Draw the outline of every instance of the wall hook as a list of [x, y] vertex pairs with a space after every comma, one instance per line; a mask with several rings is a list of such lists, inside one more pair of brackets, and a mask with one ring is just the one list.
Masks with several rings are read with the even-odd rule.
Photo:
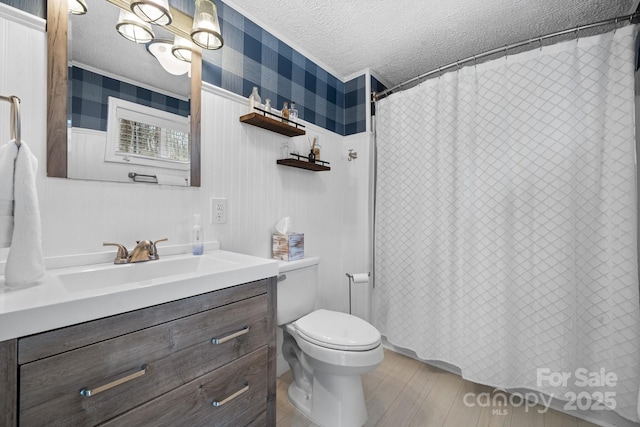
[[357, 152], [353, 149], [349, 149], [348, 157], [348, 161], [352, 161], [353, 159], [357, 159]]

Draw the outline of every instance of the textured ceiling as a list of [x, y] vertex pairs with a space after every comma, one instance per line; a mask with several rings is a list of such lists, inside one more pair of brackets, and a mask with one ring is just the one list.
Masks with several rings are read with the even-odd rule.
[[312, 1], [275, 0], [263, 1], [223, 0], [227, 4], [243, 14], [340, 78], [344, 79], [369, 68], [375, 76], [388, 85], [398, 84], [423, 73], [468, 57], [513, 43], [594, 22], [633, 13], [639, 0], [334, 0]]
[[[271, 0], [265, 1], [221, 0], [226, 3], [342, 80], [352, 77], [367, 69], [389, 87], [456, 61], [513, 43], [586, 24], [633, 13], [640, 0], [337, 0], [309, 1]], [[158, 70], [159, 65], [143, 47], [127, 41], [115, 33], [114, 27], [118, 13], [115, 7], [102, 0], [89, 0], [90, 13], [80, 19], [72, 16], [73, 49], [75, 53], [72, 60], [87, 64], [118, 74], [125, 62], [131, 62], [132, 80], [145, 81], [140, 75], [153, 75], [166, 80], [149, 84], [158, 87], [173, 87], [173, 92], [184, 98], [189, 92], [188, 77], [177, 78]], [[99, 28], [104, 35], [91, 42], [89, 36], [97, 33]], [[144, 66], [140, 58], [153, 59]], [[157, 37], [163, 29], [153, 26]], [[118, 53], [116, 61], [108, 53]]]

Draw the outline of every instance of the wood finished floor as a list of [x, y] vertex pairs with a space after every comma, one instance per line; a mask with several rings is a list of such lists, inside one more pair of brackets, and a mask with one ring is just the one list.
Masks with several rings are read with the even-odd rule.
[[[369, 418], [365, 426], [394, 427], [408, 426], [425, 427], [499, 427], [597, 427], [596, 425], [550, 409], [545, 413], [538, 413], [536, 409], [525, 411], [524, 406], [514, 407], [506, 407], [506, 415], [492, 414], [492, 407], [469, 407], [464, 404], [463, 397], [468, 392], [479, 393], [493, 391], [491, 387], [476, 384], [462, 379], [458, 376], [385, 349], [385, 359], [378, 368], [363, 377], [363, 386]], [[287, 389], [292, 380], [290, 371], [277, 378], [277, 427], [303, 427], [316, 426], [297, 411], [289, 402], [287, 396]]]

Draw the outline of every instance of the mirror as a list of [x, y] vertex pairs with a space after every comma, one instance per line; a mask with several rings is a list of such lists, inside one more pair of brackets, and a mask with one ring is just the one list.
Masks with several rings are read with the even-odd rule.
[[[73, 166], [105, 161], [106, 156], [103, 149], [99, 160], [94, 158], [94, 154], [79, 159], [74, 157], [80, 152], [84, 155], [88, 150], [79, 150], [78, 139], [67, 127], [68, 85], [68, 63], [73, 64], [77, 61], [82, 64], [88, 62], [86, 56], [70, 55], [67, 38], [69, 31], [69, 19], [66, 0], [48, 0], [47, 16], [48, 50], [47, 145], [47, 176], [52, 177], [77, 177]], [[112, 9], [95, 14], [111, 28], [109, 41], [103, 41], [93, 52], [104, 53], [109, 47], [123, 56], [118, 61], [110, 60], [105, 64], [93, 63], [90, 71], [101, 70], [100, 74], [108, 76], [122, 76], [124, 81], [141, 81], [138, 76], [122, 73], [122, 65], [127, 62], [137, 63], [141, 74], [163, 76], [164, 82], [146, 82], [146, 86], [172, 88], [163, 92], [170, 96], [175, 94], [178, 99], [190, 99], [190, 105], [186, 107], [191, 118], [185, 130], [190, 130], [190, 146], [187, 165], [190, 186], [200, 187], [200, 141], [201, 51], [196, 47], [193, 52], [190, 83], [187, 77], [177, 78], [164, 71], [143, 45], [138, 45], [123, 38], [115, 30], [116, 17], [113, 22], [102, 13], [117, 15], [119, 10], [109, 2], [122, 6], [122, 0], [96, 0], [89, 5], [90, 11], [92, 7], [102, 10], [107, 7]], [[191, 25], [191, 18], [178, 10], [172, 8], [173, 22], [168, 29], [170, 33], [162, 34], [166, 27], [153, 26], [156, 40], [160, 38], [173, 39], [174, 34], [188, 38]], [[74, 21], [74, 33], [77, 28], [82, 39], [87, 39], [82, 32], [96, 24], [81, 25]], [[151, 59], [150, 65], [157, 67], [155, 71], [142, 67], [140, 55]], [[89, 177], [81, 176], [80, 179], [90, 179], [111, 180], [100, 175]], [[137, 59], [132, 53], [123, 54], [125, 49], [137, 51]], [[86, 72], [82, 69], [74, 67], [73, 72]], [[109, 68], [109, 63], [116, 63], [117, 68]], [[182, 93], [176, 93], [176, 88], [182, 87]], [[89, 18], [89, 14], [77, 18]], [[146, 174], [143, 166], [142, 171], [139, 175]], [[183, 111], [187, 104], [183, 102]], [[124, 168], [129, 166], [115, 165]], [[172, 184], [171, 180], [163, 181]], [[96, 169], [90, 167], [84, 169]]]

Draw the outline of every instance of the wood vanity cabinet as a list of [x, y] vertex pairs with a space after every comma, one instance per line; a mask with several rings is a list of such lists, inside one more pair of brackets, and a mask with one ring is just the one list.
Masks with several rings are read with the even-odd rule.
[[0, 343], [0, 426], [227, 426], [275, 426], [276, 352], [276, 279], [269, 278], [216, 291]]

